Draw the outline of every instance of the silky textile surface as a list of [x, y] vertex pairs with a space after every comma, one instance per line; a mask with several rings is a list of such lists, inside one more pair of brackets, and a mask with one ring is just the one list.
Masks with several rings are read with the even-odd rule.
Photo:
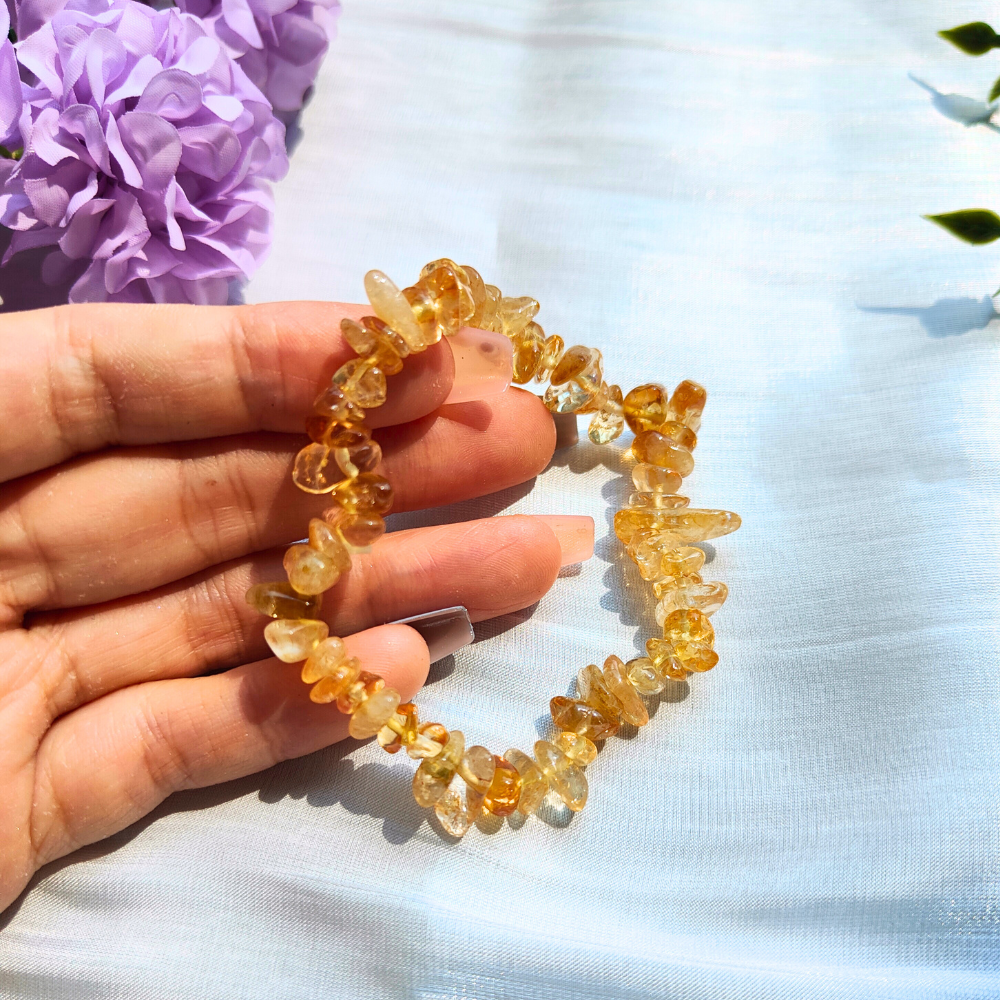
[[[565, 827], [538, 819], [445, 844], [411, 800], [407, 762], [353, 742], [217, 789], [175, 796], [137, 827], [43, 871], [2, 919], [0, 993], [4, 998], [527, 998], [887, 998], [1000, 996], [1000, 584], [1000, 331], [987, 297], [1000, 283], [1000, 251], [963, 246], [919, 215], [1000, 203], [997, 133], [946, 120], [908, 72], [943, 91], [985, 96], [1000, 60], [965, 58], [933, 32], [993, 13], [980, 3], [756, 0], [548, 0], [349, 0], [282, 185], [273, 255], [246, 292], [248, 301], [305, 297], [361, 301], [363, 272], [377, 266], [402, 283], [442, 253], [470, 263], [509, 293], [537, 296], [546, 330], [603, 349], [608, 377], [624, 386], [692, 377], [710, 389], [694, 474], [684, 485], [696, 505], [738, 510], [744, 529], [713, 544], [707, 578], [727, 581], [732, 597], [715, 619], [721, 664], [666, 700], [635, 739], [612, 739], [590, 770], [591, 803]], [[648, 594], [610, 532], [610, 515], [627, 493], [620, 458], [629, 436], [604, 450], [582, 442], [527, 487], [424, 517], [441, 520], [516, 511], [593, 514], [599, 527], [596, 558], [562, 577], [536, 608], [477, 628], [479, 641], [437, 668], [420, 710], [496, 750], [532, 747], [551, 695], [564, 693], [577, 668], [613, 652], [632, 657], [655, 628]]]

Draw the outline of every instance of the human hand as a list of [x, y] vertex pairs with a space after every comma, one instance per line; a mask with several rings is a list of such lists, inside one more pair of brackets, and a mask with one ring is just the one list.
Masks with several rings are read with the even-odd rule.
[[[329, 745], [347, 736], [347, 718], [330, 706], [312, 704], [297, 669], [268, 656], [261, 617], [243, 599], [251, 583], [282, 578], [281, 555], [330, 500], [297, 491], [288, 476], [312, 400], [333, 371], [353, 354], [339, 335], [340, 318], [365, 313], [362, 307], [319, 303], [288, 303], [254, 307], [76, 305], [0, 318], [0, 773], [0, 911], [15, 899], [39, 866], [128, 826], [174, 791], [229, 780]], [[553, 529], [537, 518], [513, 516], [397, 532], [384, 536], [328, 593], [322, 611], [334, 634], [347, 636], [348, 650], [409, 700], [425, 681], [428, 649], [414, 629], [384, 622], [462, 603], [475, 621], [529, 606], [550, 587], [560, 567], [560, 543]], [[515, 389], [472, 402], [444, 406], [455, 370], [447, 343], [408, 359], [404, 372], [390, 379], [388, 402], [368, 415], [384, 452], [383, 472], [395, 487], [395, 512], [435, 506], [495, 491], [530, 479], [548, 464], [556, 440], [552, 419], [535, 396]]]

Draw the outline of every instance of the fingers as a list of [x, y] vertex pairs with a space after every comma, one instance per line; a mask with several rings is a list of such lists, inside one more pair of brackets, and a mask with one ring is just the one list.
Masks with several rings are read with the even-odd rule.
[[[304, 494], [290, 480], [290, 466], [303, 437], [259, 434], [208, 442], [114, 451], [81, 459], [7, 487], [7, 500], [0, 505], [0, 599], [17, 611], [99, 603], [166, 584], [219, 563], [303, 537], [309, 520], [331, 504], [330, 497]], [[385, 456], [383, 471], [395, 488], [395, 511], [435, 506], [492, 492], [526, 481], [546, 467], [555, 444], [551, 416], [534, 395], [514, 389], [488, 400], [445, 407], [429, 417], [378, 432]]]
[[[56, 723], [44, 738], [38, 751], [32, 838], [37, 850], [36, 866], [105, 837], [139, 819], [174, 791], [218, 783], [262, 770], [282, 760], [307, 754], [346, 737], [349, 718], [330, 705], [314, 705], [296, 667], [272, 658], [209, 677], [156, 682], [127, 688], [82, 708]], [[405, 625], [386, 625], [345, 639], [349, 655], [358, 656], [366, 670], [379, 674], [408, 702], [423, 684], [429, 667], [427, 649], [419, 635]]]
[[[340, 320], [370, 313], [369, 307], [337, 303], [294, 302], [238, 307], [102, 304], [76, 305], [5, 315], [0, 322], [0, 356], [4, 357], [5, 385], [0, 402], [0, 481], [9, 480], [108, 445], [131, 445], [208, 438], [259, 430], [299, 432], [315, 396], [341, 364], [355, 356], [340, 334]], [[408, 360], [401, 374], [390, 379], [388, 403], [371, 413], [371, 427], [412, 419], [437, 409], [448, 395], [454, 368], [449, 346], [442, 342]]]
[[[268, 656], [263, 630], [267, 620], [245, 603], [244, 595], [251, 583], [282, 578], [281, 553], [276, 551], [240, 562], [207, 576], [113, 605], [70, 615], [50, 616], [27, 633], [42, 648], [53, 651], [46, 662], [45, 692], [54, 717], [124, 686], [157, 679], [193, 676]], [[467, 607], [473, 620], [482, 620], [532, 605], [552, 586], [562, 562], [560, 544], [551, 527], [539, 519], [526, 516], [507, 516], [393, 533], [380, 540], [368, 555], [356, 556], [351, 569], [325, 597], [321, 614], [335, 635], [348, 635], [388, 621], [459, 604]]]

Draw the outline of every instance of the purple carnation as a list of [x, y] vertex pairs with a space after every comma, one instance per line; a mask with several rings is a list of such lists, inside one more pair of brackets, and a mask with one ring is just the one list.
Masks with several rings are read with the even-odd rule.
[[[16, 133], [24, 154], [19, 161], [5, 161], [0, 192], [0, 223], [15, 231], [6, 259], [19, 250], [55, 244], [60, 248], [45, 261], [45, 273], [53, 276], [76, 261], [88, 263], [71, 290], [70, 301], [183, 301], [218, 303], [227, 300], [229, 278], [248, 277], [261, 263], [270, 245], [273, 205], [267, 180], [279, 180], [288, 169], [283, 130], [263, 95], [195, 17], [173, 9], [156, 11], [132, 0], [71, 0], [17, 47], [17, 59], [32, 81], [22, 85], [23, 104], [17, 121], [0, 120], [0, 132]], [[22, 19], [29, 4], [19, 4]]]
[[278, 111], [295, 112], [301, 108], [335, 32], [335, 21], [340, 8], [338, 0], [176, 0], [180, 9], [200, 17], [208, 30], [218, 39]]

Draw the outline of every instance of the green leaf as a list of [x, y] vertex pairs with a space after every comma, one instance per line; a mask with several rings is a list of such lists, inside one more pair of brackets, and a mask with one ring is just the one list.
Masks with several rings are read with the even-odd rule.
[[988, 102], [992, 102], [1000, 98], [1000, 77], [994, 83], [992, 87], [988, 98]]
[[951, 43], [969, 55], [979, 56], [1000, 45], [997, 35], [989, 25], [983, 22], [973, 22], [955, 28], [939, 31], [938, 35]]
[[991, 211], [983, 209], [970, 209], [950, 213], [922, 216], [945, 229], [958, 238], [968, 243], [978, 245], [987, 244], [1000, 238], [1000, 216]]

